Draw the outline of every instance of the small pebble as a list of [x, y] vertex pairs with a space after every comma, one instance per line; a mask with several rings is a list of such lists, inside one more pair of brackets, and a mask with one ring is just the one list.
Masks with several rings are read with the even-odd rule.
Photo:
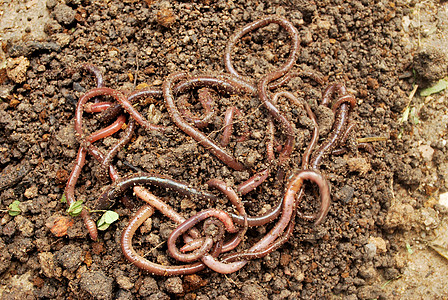
[[58, 4], [54, 9], [54, 15], [56, 20], [62, 25], [69, 25], [74, 22], [76, 13], [77, 12], [70, 7], [64, 4]]
[[117, 276], [116, 280], [118, 284], [121, 288], [125, 290], [129, 290], [133, 288], [134, 287], [134, 283], [131, 282], [129, 278], [130, 277], [122, 276], [124, 275], [120, 275], [118, 276]]
[[179, 294], [183, 292], [183, 288], [182, 281], [180, 278], [181, 277], [170, 277], [172, 278], [168, 278], [165, 282], [165, 287], [167, 292], [170, 293], [175, 294]]

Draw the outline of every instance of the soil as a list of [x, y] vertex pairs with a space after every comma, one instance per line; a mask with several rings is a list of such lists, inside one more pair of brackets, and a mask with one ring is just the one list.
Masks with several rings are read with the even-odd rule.
[[[47, 0], [2, 2], [0, 66], [0, 204], [2, 211], [0, 222], [0, 299], [220, 299], [447, 299], [446, 278], [448, 271], [446, 248], [448, 174], [447, 91], [421, 98], [419, 92], [447, 75], [448, 3], [428, 1], [315, 1], [295, 0], [257, 1], [136, 1]], [[128, 262], [122, 254], [119, 244], [122, 231], [135, 211], [117, 202], [113, 208], [121, 217], [93, 242], [88, 236], [81, 219], [75, 217], [65, 236], [56, 237], [46, 225], [66, 214], [66, 204], [60, 201], [79, 146], [73, 128], [74, 108], [80, 96], [95, 85], [93, 77], [77, 68], [87, 61], [103, 70], [106, 87], [129, 91], [146, 86], [159, 86], [167, 75], [181, 70], [193, 74], [224, 73], [223, 54], [228, 38], [238, 28], [262, 16], [274, 14], [284, 16], [296, 26], [301, 36], [301, 47], [297, 67], [324, 75], [327, 80], [322, 86], [307, 78], [296, 78], [286, 87], [314, 105], [323, 129], [320, 136], [324, 139], [331, 127], [327, 113], [315, 106], [327, 84], [342, 81], [356, 98], [358, 106], [353, 118], [357, 126], [351, 137], [349, 151], [341, 155], [325, 158], [321, 170], [332, 186], [332, 206], [323, 224], [316, 226], [297, 218], [294, 234], [286, 244], [266, 257], [252, 261], [240, 271], [228, 276], [206, 271], [193, 276], [173, 277], [151, 276]], [[232, 142], [229, 148], [250, 169], [238, 172], [229, 169], [172, 123], [162, 101], [156, 100], [138, 104], [138, 108], [146, 118], [173, 129], [168, 135], [138, 128], [131, 143], [118, 154], [115, 164], [122, 175], [135, 173], [135, 168], [157, 171], [205, 190], [208, 178], [220, 178], [232, 185], [242, 182], [264, 166], [267, 113], [255, 97], [240, 95], [220, 98], [217, 102], [218, 116], [207, 133], [217, 141], [226, 108], [234, 104], [242, 111], [251, 131], [250, 139], [240, 143]], [[233, 56], [237, 70], [256, 80], [286, 60], [289, 49], [287, 32], [277, 26], [268, 26], [253, 33], [238, 44]], [[134, 237], [134, 247], [148, 259], [162, 263], [170, 262], [164, 242], [175, 225], [157, 212]], [[287, 169], [287, 176], [300, 169], [301, 157], [313, 130], [305, 113], [285, 101], [278, 104], [290, 120], [297, 120], [296, 147]], [[98, 164], [89, 157], [76, 189], [76, 197], [91, 208], [103, 188], [109, 184], [97, 181]], [[243, 199], [249, 213], [253, 215], [271, 208], [282, 195], [273, 178]], [[216, 203], [182, 197], [172, 191], [152, 190], [187, 217], [207, 207], [229, 208], [225, 199]], [[244, 246], [250, 245], [271, 228], [270, 224], [264, 227], [249, 230]], [[378, 138], [373, 144], [374, 154], [355, 147], [356, 138]], [[300, 209], [309, 211], [316, 205], [311, 187]], [[20, 201], [21, 214], [12, 218], [6, 210], [15, 199]], [[114, 144], [121, 135], [117, 134], [97, 143], [105, 149]], [[91, 132], [100, 127], [96, 118], [88, 116], [87, 124]], [[408, 120], [402, 119], [405, 111], [410, 111]]]

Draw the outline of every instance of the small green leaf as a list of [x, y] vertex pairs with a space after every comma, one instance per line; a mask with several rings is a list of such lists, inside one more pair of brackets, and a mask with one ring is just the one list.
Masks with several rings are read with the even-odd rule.
[[97, 222], [98, 231], [99, 230], [106, 230], [111, 224], [119, 219], [119, 214], [113, 211], [106, 211]]
[[406, 243], [406, 247], [407, 251], [409, 254], [413, 254], [414, 252], [409, 243]]
[[98, 230], [104, 231], [108, 229], [110, 225], [111, 224], [105, 223], [100, 224], [102, 225], [97, 225]]
[[111, 224], [119, 219], [119, 214], [113, 211], [107, 211], [104, 213], [105, 221], [105, 222]]
[[59, 201], [62, 203], [67, 203], [67, 198], [66, 200], [65, 192], [62, 196], [61, 200]]
[[67, 211], [69, 215], [74, 217], [79, 215], [82, 211], [83, 207], [83, 202], [82, 200], [78, 200], [70, 205], [70, 206], [67, 210]]
[[426, 88], [420, 91], [420, 96], [424, 97], [428, 96], [432, 94], [438, 93], [444, 90], [448, 87], [448, 79], [446, 78], [444, 78], [440, 80], [433, 86], [428, 88]]
[[8, 210], [9, 215], [14, 216], [16, 216], [20, 214], [21, 212], [21, 210], [19, 206], [20, 205], [20, 201], [16, 200], [9, 205]]

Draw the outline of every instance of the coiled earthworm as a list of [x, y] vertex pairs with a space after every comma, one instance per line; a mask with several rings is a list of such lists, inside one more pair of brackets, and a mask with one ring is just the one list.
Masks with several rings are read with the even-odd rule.
[[283, 18], [276, 16], [267, 16], [244, 26], [236, 31], [229, 39], [225, 49], [224, 57], [224, 61], [226, 69], [229, 73], [244, 80], [248, 83], [250, 79], [238, 73], [233, 66], [231, 55], [232, 50], [238, 40], [248, 33], [257, 29], [265, 26], [272, 23], [275, 23], [281, 26], [287, 31], [291, 38], [291, 47], [289, 56], [282, 66], [281, 66], [275, 71], [270, 74], [276, 73], [280, 71], [281, 75], [271, 80], [271, 81], [283, 76], [286, 72], [290, 70], [296, 61], [299, 47], [299, 37], [297, 29], [290, 22]]
[[183, 93], [179, 98], [179, 110], [183, 116], [186, 121], [192, 123], [198, 128], [204, 128], [208, 126], [215, 114], [214, 107], [215, 103], [210, 89], [206, 88], [198, 89], [198, 99], [202, 106], [205, 111], [203, 117], [197, 117], [192, 114], [190, 110], [186, 108], [188, 95]]
[[120, 243], [123, 254], [129, 261], [141, 269], [145, 270], [154, 275], [169, 276], [193, 274], [205, 269], [205, 265], [200, 262], [186, 265], [174, 266], [169, 266], [153, 263], [136, 253], [132, 245], [132, 238], [139, 226], [154, 213], [154, 208], [150, 206], [146, 205], [138, 210], [131, 219], [125, 228], [122, 234]]
[[171, 118], [178, 127], [193, 138], [200, 144], [212, 153], [224, 163], [235, 170], [243, 170], [244, 166], [239, 162], [233, 156], [229, 154], [223, 149], [211, 140], [205, 135], [194, 127], [187, 123], [182, 117], [174, 102], [173, 87], [174, 82], [187, 78], [187, 73], [175, 73], [177, 74], [172, 74], [167, 77], [163, 84], [163, 90], [166, 107], [169, 113]]
[[[176, 212], [167, 204], [160, 200], [145, 189], [141, 187], [134, 187], [134, 193], [140, 198], [152, 206], [160, 211], [166, 216], [178, 224], [181, 224], [187, 220], [181, 216]], [[242, 268], [245, 264], [245, 262], [237, 262], [229, 264], [225, 264], [218, 261], [213, 257], [216, 256], [213, 253], [202, 256], [201, 261], [212, 269], [218, 272], [226, 272], [231, 273]], [[193, 239], [196, 239], [200, 237], [200, 234], [193, 227], [189, 232]], [[217, 243], [217, 247], [221, 248], [221, 243]], [[186, 240], [187, 243], [193, 240], [191, 238]], [[123, 237], [122, 240], [122, 249], [123, 247]], [[142, 265], [136, 265], [141, 268]], [[222, 248], [226, 248], [224, 244]], [[226, 243], [233, 243], [230, 241]], [[222, 250], [219, 248], [219, 252]], [[151, 272], [150, 270], [143, 268]]]
[[228, 232], [233, 233], [237, 232], [238, 230], [234, 225], [230, 216], [225, 212], [221, 210], [213, 209], [208, 209], [198, 213], [185, 221], [172, 231], [167, 241], [168, 251], [171, 256], [177, 260], [185, 262], [190, 262], [195, 260], [201, 257], [210, 250], [213, 244], [213, 238], [206, 235], [205, 241], [198, 250], [192, 253], [181, 253], [176, 246], [176, 242], [179, 237], [183, 234], [190, 230], [198, 223], [206, 219], [211, 217], [215, 217], [223, 223], [225, 227]]
[[[239, 231], [238, 236], [239, 239], [235, 239], [232, 244], [232, 247], [237, 247], [242, 240], [247, 230], [248, 226], [248, 219], [246, 211], [244, 206], [240, 198], [236, 192], [223, 181], [218, 179], [210, 179], [207, 183], [210, 187], [214, 187], [223, 193], [236, 208], [240, 216], [243, 220], [241, 226], [243, 226], [242, 230]], [[231, 251], [227, 248], [222, 250], [224, 252]], [[236, 214], [229, 213], [234, 221], [233, 216]]]
[[258, 96], [269, 112], [281, 125], [287, 137], [287, 142], [279, 157], [279, 163], [282, 164], [288, 159], [292, 151], [294, 144], [294, 130], [289, 121], [286, 119], [269, 99], [267, 92], [269, 83], [281, 77], [291, 70], [297, 58], [299, 46], [299, 37], [297, 29], [287, 20], [276, 16], [269, 16], [253, 22], [236, 31], [230, 38], [226, 46], [224, 59], [227, 71], [233, 75], [242, 79], [246, 79], [236, 71], [232, 64], [231, 53], [233, 47], [239, 39], [249, 32], [272, 23], [275, 23], [283, 27], [287, 31], [291, 38], [291, 45], [290, 54], [287, 60], [276, 70], [263, 76], [257, 85], [257, 90]]

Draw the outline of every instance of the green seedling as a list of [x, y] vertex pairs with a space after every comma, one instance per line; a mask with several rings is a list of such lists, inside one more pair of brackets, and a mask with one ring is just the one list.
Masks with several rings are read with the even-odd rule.
[[409, 243], [406, 243], [406, 247], [407, 251], [409, 254], [413, 254], [414, 252]]
[[67, 199], [66, 198], [65, 193], [64, 193], [61, 198], [60, 202], [63, 203], [67, 203]]
[[79, 200], [71, 204], [67, 210], [67, 213], [71, 216], [75, 217], [81, 214], [83, 207], [83, 201], [81, 200]]
[[105, 231], [110, 225], [119, 219], [119, 214], [113, 211], [106, 211], [97, 222], [98, 231], [99, 230]]
[[8, 212], [10, 216], [16, 216], [20, 214], [21, 212], [21, 210], [19, 206], [21, 201], [15, 200], [8, 206]]

